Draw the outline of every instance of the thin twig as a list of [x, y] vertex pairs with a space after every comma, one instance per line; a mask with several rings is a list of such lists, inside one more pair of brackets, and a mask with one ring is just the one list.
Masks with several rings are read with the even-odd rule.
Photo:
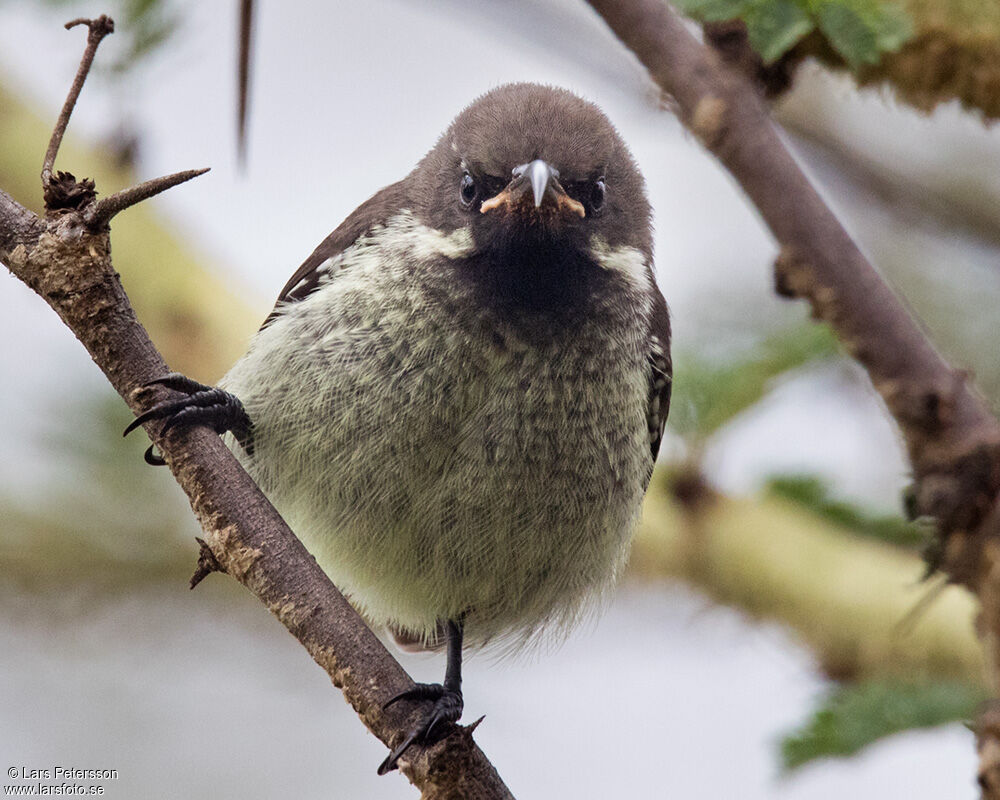
[[105, 225], [118, 213], [175, 186], [208, 172], [210, 168], [184, 171], [146, 181], [133, 187], [117, 192], [90, 205], [84, 213], [84, 220], [91, 229], [96, 229]]
[[239, 163], [241, 167], [245, 165], [246, 155], [247, 124], [249, 99], [250, 68], [252, 55], [254, 8], [253, 0], [241, 0], [239, 41], [237, 134], [237, 146]]
[[72, 112], [93, 62], [96, 51], [103, 38], [114, 32], [114, 21], [106, 15], [102, 15], [95, 20], [79, 18], [66, 23], [65, 28], [70, 29], [79, 25], [87, 25], [88, 31], [87, 44], [76, 75], [53, 131], [45, 155], [41, 174], [43, 187], [47, 187], [50, 183], [55, 160]]

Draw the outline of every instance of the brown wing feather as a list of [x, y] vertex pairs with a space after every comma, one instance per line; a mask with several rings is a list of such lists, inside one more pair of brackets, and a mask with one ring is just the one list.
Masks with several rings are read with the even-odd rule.
[[405, 206], [407, 194], [405, 181], [401, 181], [384, 188], [366, 201], [347, 217], [337, 228], [322, 241], [285, 284], [278, 296], [275, 307], [260, 327], [265, 328], [278, 313], [279, 305], [300, 301], [313, 292], [327, 274], [326, 262], [340, 254], [358, 239], [377, 225], [383, 223]]
[[654, 286], [654, 298], [650, 324], [649, 361], [651, 366], [648, 420], [651, 448], [654, 462], [658, 454], [669, 410], [672, 387], [672, 362], [670, 353], [671, 333], [669, 313], [666, 303], [661, 293]]

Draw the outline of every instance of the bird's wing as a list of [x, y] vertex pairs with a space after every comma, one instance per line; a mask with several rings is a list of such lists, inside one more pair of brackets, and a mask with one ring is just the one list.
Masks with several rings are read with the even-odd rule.
[[300, 301], [312, 293], [329, 273], [330, 261], [345, 250], [359, 238], [369, 232], [378, 224], [383, 224], [405, 205], [406, 192], [404, 182], [400, 181], [382, 189], [352, 212], [338, 227], [323, 240], [290, 278], [280, 292], [274, 308], [262, 324], [262, 330], [274, 319], [282, 305]]
[[650, 325], [649, 350], [650, 374], [648, 420], [651, 447], [654, 463], [658, 454], [669, 410], [672, 387], [672, 364], [670, 352], [671, 331], [669, 313], [665, 300], [659, 290], [655, 290]]

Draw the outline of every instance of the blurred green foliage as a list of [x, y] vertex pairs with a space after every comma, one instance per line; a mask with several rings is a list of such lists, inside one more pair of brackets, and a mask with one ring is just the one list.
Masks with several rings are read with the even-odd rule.
[[779, 475], [770, 477], [765, 485], [765, 492], [790, 500], [808, 509], [822, 518], [848, 529], [860, 536], [874, 539], [909, 549], [919, 550], [927, 546], [931, 531], [917, 523], [909, 522], [900, 515], [876, 515], [845, 501], [832, 498], [829, 485], [820, 477], [813, 475]]
[[678, 7], [693, 18], [707, 22], [741, 19], [745, 22], [751, 47], [768, 63], [774, 62], [808, 34], [818, 30], [833, 49], [853, 68], [878, 63], [883, 53], [898, 50], [913, 34], [913, 26], [907, 14], [897, 5], [879, 0], [675, 0]]
[[781, 744], [781, 758], [784, 769], [793, 770], [817, 758], [850, 756], [877, 740], [904, 730], [932, 727], [951, 722], [968, 720], [974, 717], [978, 707], [990, 694], [981, 687], [956, 682], [912, 683], [885, 681], [872, 681], [857, 684], [840, 686], [826, 696], [803, 727], [785, 737]]
[[[109, 66], [107, 60], [102, 58], [95, 63], [96, 72], [107, 71], [118, 74], [127, 72], [160, 47], [178, 29], [181, 17], [175, 3], [164, 0], [106, 0], [99, 9], [115, 19], [116, 56]], [[57, 8], [80, 4], [73, 0], [44, 0], [49, 5]]]
[[122, 429], [132, 417], [121, 400], [109, 388], [96, 395], [76, 394], [70, 408], [53, 399], [48, 428], [38, 438], [38, 448], [48, 452], [49, 478], [39, 497], [0, 496], [0, 515], [4, 520], [0, 546], [0, 575], [24, 588], [43, 588], [54, 583], [72, 584], [84, 579], [112, 588], [146, 580], [155, 575], [181, 576], [193, 568], [196, 552], [192, 537], [199, 531], [182, 493], [167, 470], [152, 469], [143, 462], [142, 453], [148, 442], [144, 437], [122, 438]]
[[680, 353], [676, 355], [674, 376], [675, 396], [671, 404], [670, 429], [683, 436], [704, 439], [763, 398], [771, 387], [774, 379], [785, 373], [821, 359], [832, 356], [837, 352], [836, 339], [827, 327], [810, 322], [803, 322], [764, 336], [746, 355], [717, 362], [691, 353]]

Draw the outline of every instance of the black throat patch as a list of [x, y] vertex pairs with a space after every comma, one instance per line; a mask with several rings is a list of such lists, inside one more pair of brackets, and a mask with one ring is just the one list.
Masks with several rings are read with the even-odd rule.
[[552, 322], [572, 322], [588, 315], [591, 299], [610, 289], [607, 272], [598, 265], [578, 236], [556, 235], [546, 227], [501, 226], [476, 237], [476, 251], [462, 263], [460, 268], [465, 278], [474, 285], [482, 305], [511, 320], [546, 319]]

